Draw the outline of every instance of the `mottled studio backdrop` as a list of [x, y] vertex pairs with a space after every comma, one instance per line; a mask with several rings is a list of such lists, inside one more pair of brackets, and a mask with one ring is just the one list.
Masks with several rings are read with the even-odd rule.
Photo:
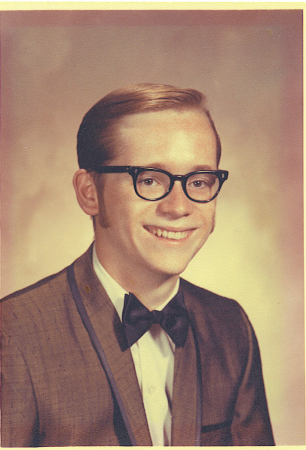
[[198, 89], [206, 93], [209, 107], [223, 143], [223, 155], [220, 168], [229, 170], [230, 175], [218, 199], [217, 224], [213, 234], [185, 273], [185, 277], [197, 284], [238, 300], [245, 309], [255, 328], [260, 343], [269, 406], [277, 445], [304, 445], [303, 229], [302, 202], [302, 11], [205, 11], [38, 11], [2, 12], [1, 19], [1, 141], [2, 231], [2, 296], [61, 269], [87, 249], [93, 238], [91, 221], [80, 209], [75, 199], [71, 181], [74, 172], [77, 168], [75, 146], [77, 129], [84, 114], [94, 103], [111, 90], [124, 85], [141, 82], [159, 82]]

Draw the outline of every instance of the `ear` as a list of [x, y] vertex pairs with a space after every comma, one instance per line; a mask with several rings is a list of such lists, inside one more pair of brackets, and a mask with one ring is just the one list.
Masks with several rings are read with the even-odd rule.
[[79, 169], [75, 174], [73, 178], [73, 183], [79, 205], [86, 214], [93, 216], [97, 215], [99, 212], [99, 206], [97, 190], [92, 176], [90, 172], [88, 172], [84, 169]]

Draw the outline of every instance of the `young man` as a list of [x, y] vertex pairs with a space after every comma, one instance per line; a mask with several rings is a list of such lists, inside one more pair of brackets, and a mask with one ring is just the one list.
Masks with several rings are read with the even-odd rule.
[[217, 196], [229, 173], [218, 169], [221, 152], [220, 140], [205, 104], [205, 98], [198, 91], [177, 89], [171, 86], [144, 84], [120, 89], [103, 98], [84, 117], [78, 135], [78, 156], [80, 168], [73, 178], [78, 202], [85, 213], [93, 217], [96, 240], [88, 251], [63, 271], [2, 300], [2, 362], [2, 446], [167, 445], [179, 446], [274, 445], [264, 390], [259, 351], [253, 330], [244, 312], [237, 303], [190, 284], [179, 276], [213, 231]]

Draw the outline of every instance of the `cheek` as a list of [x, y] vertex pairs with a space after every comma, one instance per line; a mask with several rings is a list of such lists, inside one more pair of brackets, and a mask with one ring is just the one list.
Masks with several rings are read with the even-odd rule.
[[[135, 228], [138, 228], [145, 216], [143, 205], [139, 204], [138, 200], [128, 195], [118, 194], [115, 190], [110, 197], [110, 195], [106, 196], [106, 192], [101, 197], [99, 204], [101, 226], [106, 226], [115, 230], [123, 235], [135, 233]], [[140, 233], [138, 229], [136, 233]]]
[[215, 226], [215, 217], [216, 209], [214, 206], [211, 212], [211, 218], [210, 220], [211, 224], [211, 228], [210, 232], [211, 234], [214, 230]]
[[214, 230], [215, 226], [215, 215], [213, 218], [211, 231], [210, 232], [211, 234]]
[[214, 205], [211, 205], [207, 204], [203, 206], [209, 206], [209, 208], [203, 210], [201, 216], [203, 235], [205, 235], [205, 242], [208, 237], [214, 230], [215, 226], [215, 214], [216, 210]]
[[202, 220], [205, 225], [208, 226], [211, 224], [214, 224], [216, 208], [216, 204], [214, 200], [211, 202], [204, 204], [202, 204], [199, 211], [198, 210], [198, 215]]
[[122, 196], [122, 192], [119, 191], [119, 189], [116, 189], [116, 183], [113, 187], [111, 181], [106, 179], [100, 182], [98, 193], [99, 213], [99, 218], [98, 218], [100, 225], [104, 228], [110, 227], [114, 223], [118, 222], [117, 216], [121, 217], [120, 216], [120, 210], [124, 204]]

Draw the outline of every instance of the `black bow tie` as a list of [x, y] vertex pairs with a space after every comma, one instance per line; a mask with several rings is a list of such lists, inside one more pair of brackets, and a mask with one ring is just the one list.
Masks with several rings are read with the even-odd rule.
[[189, 322], [189, 317], [184, 300], [183, 292], [179, 291], [176, 295], [165, 307], [162, 311], [150, 311], [131, 293], [125, 295], [124, 307], [123, 310], [122, 321], [129, 348], [155, 323], [159, 323], [161, 326], [168, 334], [176, 345], [178, 347], [184, 346], [187, 337]]

